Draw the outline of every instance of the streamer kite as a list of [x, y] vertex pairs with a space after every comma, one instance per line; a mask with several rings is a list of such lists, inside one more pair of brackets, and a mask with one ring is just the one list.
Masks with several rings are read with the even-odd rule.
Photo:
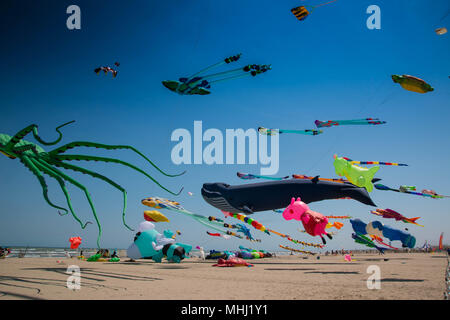
[[287, 246], [281, 245], [278, 246], [282, 248], [290, 251], [302, 253], [312, 255], [316, 255], [316, 253], [310, 251], [306, 251], [292, 248]]
[[357, 243], [364, 245], [368, 247], [377, 249], [380, 253], [384, 254], [384, 251], [388, 248], [384, 248], [376, 245], [371, 239], [364, 235], [357, 232], [356, 233], [352, 233], [352, 237], [355, 241]]
[[319, 128], [336, 126], [343, 125], [379, 125], [387, 123], [385, 122], [387, 121], [382, 121], [377, 118], [364, 118], [366, 119], [345, 120], [331, 120], [323, 121], [317, 120], [315, 121], [315, 125]]
[[221, 210], [223, 214], [227, 217], [232, 217], [240, 220], [246, 223], [251, 225], [256, 229], [260, 231], [264, 232], [268, 234], [273, 233], [290, 241], [294, 243], [303, 245], [304, 246], [309, 246], [322, 248], [323, 246], [324, 245], [305, 242], [293, 239], [289, 236], [271, 229], [268, 229], [264, 226], [258, 222], [242, 214], [236, 213], [232, 213], [225, 211]]
[[237, 172], [237, 176], [242, 179], [247, 180], [255, 179], [259, 179], [278, 180], [282, 180], [290, 178], [288, 177], [290, 176], [280, 177], [274, 177], [259, 175], [252, 174], [246, 173]]
[[338, 179], [324, 178], [320, 178], [320, 176], [310, 176], [298, 174], [294, 174], [291, 176], [295, 179], [305, 179], [317, 181], [326, 181], [342, 183], [349, 183], [349, 181], [345, 179], [340, 178]]
[[[183, 208], [180, 203], [166, 199], [158, 197], [150, 197], [142, 200], [141, 203], [144, 205], [157, 209], [167, 209], [175, 212], [180, 213], [193, 219], [207, 227], [213, 229], [222, 233], [227, 233], [226, 228], [230, 228], [230, 225], [226, 224], [226, 227], [223, 222], [216, 221], [216, 219], [212, 219], [211, 217], [207, 217], [202, 215], [193, 213]], [[230, 235], [235, 235], [234, 233]], [[237, 237], [240, 238], [240, 236]]]
[[200, 75], [214, 68], [237, 61], [239, 60], [242, 54], [236, 54], [238, 55], [228, 57], [223, 60], [200, 71], [189, 77], [185, 77], [179, 78], [179, 81], [167, 80], [161, 82], [168, 89], [181, 95], [207, 95], [211, 93], [209, 89], [211, 88], [211, 84], [223, 81], [241, 78], [248, 76], [255, 76], [266, 72], [271, 69], [271, 65], [256, 65], [258, 64], [247, 65], [243, 67], [229, 71], [222, 72], [209, 75]]
[[388, 162], [370, 161], [356, 161], [346, 157], [341, 157], [344, 159], [348, 161], [353, 164], [370, 165], [379, 165], [398, 166], [408, 166], [407, 164], [397, 163]]
[[75, 186], [83, 191], [88, 201], [95, 219], [99, 231], [98, 233], [97, 244], [100, 249], [100, 240], [102, 232], [101, 225], [98, 219], [96, 211], [87, 188], [79, 182], [57, 168], [61, 167], [65, 169], [83, 173], [95, 178], [102, 180], [122, 192], [123, 196], [123, 207], [122, 216], [123, 224], [130, 230], [134, 230], [125, 223], [125, 216], [127, 201], [127, 194], [125, 189], [107, 177], [93, 171], [80, 167], [71, 164], [65, 161], [97, 161], [107, 163], [116, 163], [131, 168], [144, 175], [166, 191], [174, 195], [179, 195], [183, 188], [177, 193], [172, 192], [164, 187], [146, 172], [133, 165], [119, 159], [86, 155], [71, 155], [63, 154], [68, 150], [80, 147], [85, 147], [109, 150], [131, 150], [149, 163], [162, 174], [168, 177], [175, 177], [184, 174], [185, 172], [174, 175], [167, 174], [158, 167], [149, 159], [134, 147], [126, 145], [109, 145], [85, 141], [76, 141], [67, 144], [48, 152], [47, 152], [40, 146], [22, 139], [28, 134], [33, 133], [34, 138], [40, 143], [47, 146], [54, 145], [61, 141], [62, 135], [59, 129], [76, 121], [71, 121], [55, 128], [59, 135], [55, 141], [47, 142], [41, 139], [38, 134], [37, 125], [33, 124], [21, 130], [12, 137], [6, 134], [0, 134], [0, 152], [8, 157], [12, 159], [18, 158], [37, 178], [42, 188], [44, 198], [49, 205], [64, 212], [57, 212], [61, 215], [66, 215], [69, 211], [62, 207], [56, 205], [51, 202], [48, 196], [48, 187], [44, 178], [44, 173], [57, 180], [63, 192], [71, 214], [80, 225], [83, 230], [89, 222], [84, 223], [78, 218], [73, 209], [69, 194], [64, 182], [67, 182]]
[[302, 130], [290, 130], [274, 129], [270, 129], [262, 127], [258, 127], [258, 132], [263, 135], [273, 136], [273, 135], [285, 133], [290, 133], [307, 135], [311, 135], [316, 136], [324, 132], [321, 130], [308, 129]]
[[232, 238], [228, 235], [224, 235], [220, 233], [213, 233], [206, 231], [207, 234], [211, 236], [217, 237], [221, 237], [228, 240], [228, 239]]
[[421, 196], [435, 199], [439, 199], [443, 197], [441, 196], [437, 196], [424, 193], [414, 192], [415, 191], [410, 191], [411, 187], [403, 186], [400, 187], [400, 189], [394, 189], [389, 187], [382, 184], [375, 184], [374, 187], [379, 190], [388, 191], [392, 191], [396, 192], [409, 194]]
[[424, 226], [417, 223], [416, 222], [420, 217], [411, 218], [407, 218], [405, 217], [401, 214], [393, 210], [389, 209], [376, 209], [375, 211], [371, 211], [371, 213], [384, 218], [389, 218], [394, 219], [397, 221], [402, 221], [406, 223], [409, 223], [417, 225], [422, 227]]

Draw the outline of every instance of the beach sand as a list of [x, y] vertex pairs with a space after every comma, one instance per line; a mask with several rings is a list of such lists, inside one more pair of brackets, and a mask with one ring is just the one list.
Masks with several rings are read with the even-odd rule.
[[[226, 268], [212, 267], [216, 260], [201, 261], [197, 258], [189, 258], [178, 264], [165, 262], [157, 264], [151, 260], [139, 260], [135, 262], [126, 262], [129, 258], [122, 258], [119, 263], [82, 261], [75, 258], [9, 258], [0, 260], [0, 300], [13, 299], [108, 299], [221, 300], [225, 299], [256, 300], [260, 299], [281, 300], [294, 300], [317, 299], [329, 300], [342, 299], [385, 299], [389, 300], [426, 299], [443, 300], [445, 287], [445, 272], [447, 265], [447, 259], [445, 253], [388, 253], [382, 256], [375, 254], [354, 254], [352, 262], [345, 262], [343, 256], [320, 256], [320, 261], [311, 255], [305, 260], [303, 255], [284, 256], [247, 261], [253, 263], [255, 267], [240, 267]], [[81, 272], [81, 290], [71, 290], [67, 288], [67, 280], [70, 275], [66, 273], [67, 265], [79, 265]], [[381, 288], [369, 290], [367, 286], [367, 280], [371, 274], [366, 272], [369, 265], [379, 266], [381, 273]]]

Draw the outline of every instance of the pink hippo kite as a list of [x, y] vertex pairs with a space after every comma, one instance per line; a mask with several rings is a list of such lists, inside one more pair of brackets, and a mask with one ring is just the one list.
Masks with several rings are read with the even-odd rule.
[[320, 213], [310, 210], [308, 205], [306, 203], [302, 202], [300, 198], [294, 199], [296, 198], [292, 198], [289, 206], [284, 210], [282, 215], [285, 220], [289, 220], [294, 219], [302, 222], [306, 232], [313, 236], [320, 236], [324, 245], [326, 242], [323, 235], [326, 235], [330, 240], [333, 237], [325, 231], [326, 227], [328, 223], [328, 218]]

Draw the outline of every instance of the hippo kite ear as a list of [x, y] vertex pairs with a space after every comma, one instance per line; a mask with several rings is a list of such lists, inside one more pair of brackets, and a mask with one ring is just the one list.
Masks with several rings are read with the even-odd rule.
[[292, 197], [291, 200], [291, 204], [290, 202], [291, 205], [294, 204], [295, 200], [295, 197]]
[[299, 198], [298, 196], [297, 201], [299, 201], [300, 203], [301, 199], [300, 196]]

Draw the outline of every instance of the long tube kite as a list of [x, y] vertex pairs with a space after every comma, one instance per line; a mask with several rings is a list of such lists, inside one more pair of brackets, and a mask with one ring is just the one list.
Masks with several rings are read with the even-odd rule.
[[324, 121], [316, 120], [314, 124], [318, 127], [316, 128], [329, 127], [343, 125], [377, 125], [384, 124], [387, 122], [385, 121], [381, 121], [377, 118], [364, 118], [366, 119], [345, 120], [330, 120]]
[[341, 157], [344, 159], [348, 161], [353, 164], [370, 165], [381, 165], [400, 166], [408, 166], [407, 164], [399, 163], [386, 162], [372, 161], [358, 161], [345, 157]]
[[300, 250], [292, 248], [287, 246], [280, 245], [278, 246], [282, 248], [290, 251], [302, 253], [311, 255], [315, 255], [316, 253], [309, 251]]
[[331, 178], [320, 178], [320, 176], [314, 176], [316, 177], [299, 174], [294, 174], [291, 176], [295, 179], [305, 179], [317, 181], [326, 181], [333, 182], [344, 183], [349, 182], [348, 180], [341, 178], [337, 179]]
[[258, 132], [263, 135], [268, 135], [270, 136], [278, 134], [286, 133], [290, 133], [308, 135], [317, 135], [323, 133], [323, 131], [321, 130], [308, 129], [302, 130], [294, 130], [274, 129], [270, 129], [263, 127], [258, 127]]
[[442, 198], [442, 196], [436, 196], [424, 193], [422, 193], [411, 191], [406, 188], [394, 189], [389, 187], [382, 184], [375, 184], [374, 187], [379, 190], [388, 191], [392, 191], [396, 192], [409, 194], [421, 196], [430, 198], [437, 199]]
[[273, 177], [260, 175], [256, 175], [254, 174], [237, 172], [237, 176], [242, 179], [247, 180], [256, 179], [260, 178], [258, 179], [278, 180], [282, 180], [290, 178], [288, 177], [290, 176], [280, 177]]
[[221, 61], [206, 68], [188, 77], [179, 78], [179, 81], [166, 80], [161, 82], [165, 87], [172, 91], [182, 95], [207, 95], [211, 93], [209, 90], [211, 88], [211, 84], [234, 79], [250, 76], [255, 76], [266, 72], [271, 69], [271, 65], [256, 65], [258, 64], [247, 65], [243, 67], [228, 71], [207, 75], [201, 75], [206, 72], [217, 67], [234, 62], [239, 60], [242, 54], [239, 54], [225, 58]]

